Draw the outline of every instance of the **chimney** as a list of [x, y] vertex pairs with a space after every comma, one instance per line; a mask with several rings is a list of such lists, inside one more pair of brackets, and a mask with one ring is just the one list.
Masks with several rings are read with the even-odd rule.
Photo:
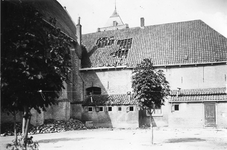
[[82, 28], [82, 27], [80, 23], [80, 16], [78, 19], [78, 24], [76, 26], [76, 31], [77, 41], [79, 45], [81, 45], [82, 37], [82, 30], [81, 32]]
[[143, 17], [141, 17], [140, 20], [140, 27], [142, 27], [142, 29], [145, 25], [145, 21]]
[[181, 87], [180, 89], [178, 86], [176, 95], [177, 99], [180, 94]]

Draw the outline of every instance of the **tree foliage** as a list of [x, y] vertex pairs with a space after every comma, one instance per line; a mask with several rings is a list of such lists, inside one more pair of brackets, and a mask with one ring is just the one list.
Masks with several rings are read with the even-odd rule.
[[[68, 81], [71, 68], [71, 55], [70, 48], [72, 44], [71, 39], [62, 33], [60, 29], [56, 27], [56, 21], [53, 17], [48, 20], [44, 20], [42, 14], [31, 5], [32, 2], [26, 1], [21, 1], [2, 1], [2, 34], [1, 69], [1, 82], [2, 110], [10, 112], [14, 114], [19, 111], [23, 112], [22, 139], [22, 144], [25, 149], [29, 146], [28, 129], [31, 116], [29, 111], [33, 108], [39, 112], [49, 106], [56, 103], [56, 99], [59, 98], [59, 94], [64, 87], [64, 82]], [[18, 139], [15, 138], [14, 146], [18, 146]], [[15, 134], [16, 138], [17, 134]]]
[[133, 71], [132, 82], [132, 86], [134, 93], [135, 98], [137, 99], [139, 104], [140, 108], [147, 110], [151, 110], [155, 108], [155, 107], [159, 107], [164, 104], [165, 98], [165, 97], [169, 95], [169, 84], [165, 77], [165, 76], [162, 70], [157, 70], [154, 68], [152, 63], [150, 59], [144, 59], [139, 65], [138, 63], [136, 67]]
[[25, 107], [29, 111], [32, 107], [38, 111], [43, 110], [50, 105], [54, 104], [56, 99], [59, 97], [59, 93], [64, 87], [62, 82], [67, 81], [71, 66], [70, 55], [70, 39], [65, 36], [55, 25], [54, 21], [50, 24], [43, 20], [43, 16], [32, 6], [24, 2], [13, 3], [16, 1], [11, 2], [3, 1], [2, 4], [2, 40], [1, 63], [1, 82], [2, 105], [3, 109], [10, 111], [25, 111]]

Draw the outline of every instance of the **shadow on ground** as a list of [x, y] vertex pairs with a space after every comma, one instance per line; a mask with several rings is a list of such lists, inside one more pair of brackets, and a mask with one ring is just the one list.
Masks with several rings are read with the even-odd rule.
[[206, 140], [199, 138], [176, 138], [172, 139], [167, 140], [166, 144], [167, 143], [174, 143], [187, 142], [195, 142], [206, 141]]
[[39, 140], [38, 143], [54, 143], [66, 141], [78, 141], [86, 139], [89, 139], [87, 138], [58, 138], [54, 139], [47, 139]]

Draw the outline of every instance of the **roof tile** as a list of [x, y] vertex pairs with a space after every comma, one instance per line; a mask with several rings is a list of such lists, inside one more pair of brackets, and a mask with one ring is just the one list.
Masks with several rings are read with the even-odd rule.
[[111, 95], [98, 95], [88, 96], [86, 97], [84, 102], [83, 105], [134, 105], [136, 104], [136, 100], [134, 100], [131, 98], [126, 94], [115, 94]]
[[[227, 61], [227, 39], [200, 20], [195, 20], [193, 21], [181, 22], [164, 24], [158, 25], [147, 26], [143, 28], [138, 27], [136, 28], [129, 28], [120, 30], [116, 30], [92, 33], [83, 35], [83, 44], [85, 47], [82, 62], [82, 67], [85, 68], [105, 66], [114, 66], [118, 61], [117, 65], [127, 65], [133, 67], [140, 62], [143, 58], [152, 58], [154, 65], [173, 65], [182, 64], [201, 63], [210, 62]], [[116, 40], [128, 39], [132, 37], [132, 45], [130, 49], [126, 58], [119, 59], [119, 58], [109, 55], [113, 52], [119, 49]], [[115, 40], [113, 45], [106, 46], [102, 48], [97, 48], [96, 43], [99, 38], [106, 37], [111, 37], [113, 36]]]
[[227, 103], [227, 97], [226, 88], [224, 87], [222, 88], [216, 88], [198, 89], [190, 89], [180, 90], [177, 95], [177, 90], [173, 90], [171, 93], [171, 98], [170, 102], [195, 102], [212, 101], [226, 101]]

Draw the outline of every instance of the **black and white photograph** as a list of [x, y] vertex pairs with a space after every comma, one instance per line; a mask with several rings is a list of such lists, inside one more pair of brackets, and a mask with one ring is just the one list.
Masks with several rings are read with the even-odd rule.
[[6, 150], [227, 150], [227, 0], [1, 0], [1, 85], [0, 150]]

